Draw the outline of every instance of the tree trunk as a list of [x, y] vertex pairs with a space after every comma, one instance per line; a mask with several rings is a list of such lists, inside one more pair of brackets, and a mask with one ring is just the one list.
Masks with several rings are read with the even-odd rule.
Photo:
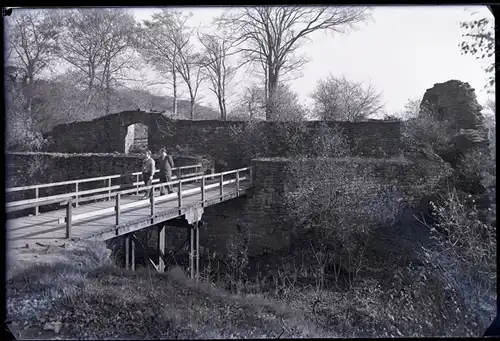
[[266, 120], [272, 120], [274, 117], [275, 111], [276, 89], [277, 91], [278, 76], [276, 72], [274, 72], [270, 66], [268, 69], [267, 96], [266, 103]]
[[110, 77], [109, 72], [108, 70], [106, 77], [106, 92], [105, 105], [106, 115], [109, 115], [110, 113]]
[[225, 99], [223, 96], [222, 101], [222, 107], [224, 115], [224, 121], [227, 121], [227, 112]]
[[175, 117], [177, 114], [178, 109], [177, 102], [177, 76], [174, 66], [173, 69], [173, 109], [173, 113]]
[[195, 101], [193, 97], [191, 97], [190, 104], [190, 119], [193, 120], [194, 120], [194, 107]]
[[222, 95], [219, 93], [217, 97], [218, 97], [218, 102], [221, 118], [219, 118], [223, 121], [225, 121], [226, 120], [223, 99]]

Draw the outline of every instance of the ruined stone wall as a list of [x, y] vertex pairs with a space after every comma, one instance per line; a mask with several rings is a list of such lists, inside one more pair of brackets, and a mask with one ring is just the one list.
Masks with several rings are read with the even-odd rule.
[[[228, 253], [228, 246], [235, 242], [241, 242], [243, 238], [249, 238], [249, 254], [255, 255], [289, 249], [291, 245], [291, 227], [288, 219], [290, 212], [286, 206], [286, 193], [292, 190], [298, 173], [290, 172], [290, 160], [275, 158], [253, 160], [255, 188], [251, 196], [208, 207], [203, 215], [203, 219], [208, 225], [200, 231], [200, 241], [202, 246], [224, 253]], [[393, 198], [402, 200], [412, 206], [416, 206], [424, 195], [433, 193], [436, 188], [452, 170], [442, 162], [427, 159], [411, 160], [402, 159], [347, 158], [332, 160], [336, 166], [345, 175], [338, 187], [344, 192], [340, 200], [346, 212], [359, 210], [359, 208], [373, 203], [383, 191], [393, 193]], [[305, 172], [310, 165], [311, 172], [317, 169], [318, 163], [326, 162], [318, 159], [305, 162]], [[325, 173], [324, 177], [320, 176], [314, 177], [319, 181], [331, 181]]]
[[[152, 113], [137, 111], [128, 111], [114, 114], [88, 122], [78, 122], [57, 126], [47, 137], [52, 141], [46, 150], [50, 152], [79, 153], [124, 153], [128, 126], [137, 123], [145, 124], [148, 128], [148, 147], [154, 152], [163, 147], [183, 155], [203, 156], [216, 161], [218, 170], [246, 166], [250, 164], [250, 159], [244, 159], [238, 145], [238, 138], [244, 138], [245, 134], [239, 134], [248, 127], [248, 123], [244, 122], [209, 120], [204, 121], [174, 120], [167, 119], [160, 113]], [[331, 127], [339, 127], [343, 132], [355, 156], [382, 158], [398, 155], [400, 151], [400, 122], [394, 121], [378, 121], [374, 120], [364, 122], [326, 122], [312, 121], [304, 122], [300, 133], [305, 141], [310, 140], [321, 127], [325, 124]], [[264, 122], [258, 123], [258, 129], [270, 139], [277, 139], [273, 144], [271, 150], [266, 151], [266, 156], [283, 156], [288, 146], [288, 141], [277, 134], [287, 122]]]

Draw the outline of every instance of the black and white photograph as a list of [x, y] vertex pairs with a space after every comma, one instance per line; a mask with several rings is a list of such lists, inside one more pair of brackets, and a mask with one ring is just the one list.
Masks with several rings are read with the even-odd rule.
[[4, 59], [5, 253], [4, 340], [106, 340], [489, 337], [500, 337], [500, 323], [497, 317], [496, 149], [495, 21], [500, 5], [283, 5], [79, 7], [2, 7]]

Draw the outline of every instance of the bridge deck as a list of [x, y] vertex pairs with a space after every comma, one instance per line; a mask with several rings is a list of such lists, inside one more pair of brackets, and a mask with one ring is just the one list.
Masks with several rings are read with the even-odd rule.
[[[105, 213], [89, 218], [78, 220], [72, 223], [72, 240], [85, 239], [106, 240], [162, 222], [182, 216], [191, 209], [209, 206], [245, 194], [250, 185], [248, 181], [242, 181], [239, 186], [241, 190], [237, 191], [235, 182], [224, 185], [224, 192], [221, 198], [219, 187], [205, 189], [205, 203], [201, 201], [201, 186], [197, 183], [183, 185], [183, 191], [191, 189], [200, 189], [197, 193], [182, 195], [182, 205], [179, 209], [177, 192], [161, 197], [155, 191], [155, 200], [162, 198], [160, 202], [155, 202], [155, 215], [151, 216], [151, 206], [148, 200], [142, 199], [142, 195], [125, 195], [120, 198], [120, 206], [135, 202], [145, 202], [139, 207], [131, 208], [120, 213], [119, 225], [116, 225], [115, 212]], [[56, 243], [65, 240], [66, 234], [66, 225], [64, 221], [66, 214], [66, 208], [37, 215], [7, 220], [7, 233], [9, 246], [17, 247], [36, 242], [46, 244]], [[98, 202], [82, 205], [71, 210], [74, 216], [115, 207], [115, 200], [111, 200]]]

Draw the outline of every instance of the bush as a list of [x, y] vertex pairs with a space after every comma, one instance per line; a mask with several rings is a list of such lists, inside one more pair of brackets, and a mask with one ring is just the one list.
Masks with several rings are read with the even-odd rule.
[[447, 123], [439, 121], [428, 115], [419, 115], [419, 116], [411, 118], [403, 122], [402, 129], [402, 143], [405, 151], [411, 150], [416, 146], [422, 145], [420, 146], [430, 147], [434, 152], [438, 153], [438, 152], [446, 149], [450, 144], [452, 136], [448, 131]]
[[342, 130], [337, 127], [332, 127], [324, 122], [320, 125], [319, 129], [313, 131], [308, 128], [307, 122], [279, 122], [262, 124], [257, 121], [251, 121], [241, 128], [232, 128], [231, 135], [238, 154], [234, 157], [244, 158], [248, 164], [251, 159], [262, 157], [303, 157], [307, 156], [312, 157], [338, 157], [345, 156], [350, 154], [347, 141]]
[[[441, 205], [434, 204], [435, 225], [430, 228], [432, 238], [435, 246], [431, 249], [425, 247], [422, 256], [427, 263], [433, 265], [436, 273], [446, 286], [455, 289], [464, 301], [465, 307], [477, 314], [482, 312], [484, 304], [492, 300], [496, 291], [496, 246], [495, 227], [483, 223], [478, 217], [478, 212], [474, 206], [470, 207], [464, 199], [460, 198], [456, 190], [452, 190], [448, 194]], [[488, 322], [487, 317], [483, 317], [482, 322], [485, 329]]]
[[[286, 185], [284, 198], [289, 213], [287, 218], [297, 244], [307, 248], [311, 252], [309, 256], [317, 261], [316, 273], [325, 276], [327, 268], [333, 273], [334, 281], [339, 281], [342, 273], [347, 276], [348, 287], [352, 286], [364, 266], [363, 259], [370, 237], [378, 225], [392, 225], [400, 209], [399, 194], [384, 190], [375, 190], [381, 187], [372, 180], [354, 177], [351, 168], [360, 166], [358, 159], [348, 157], [341, 159], [326, 158], [306, 159], [299, 159], [290, 163], [288, 170], [293, 180]], [[323, 288], [324, 277], [319, 280], [318, 288]]]
[[496, 181], [496, 163], [488, 154], [484, 153], [478, 149], [473, 149], [462, 156], [459, 160], [456, 169], [456, 179], [459, 185], [457, 188], [469, 193], [482, 193], [487, 188], [495, 187]]

